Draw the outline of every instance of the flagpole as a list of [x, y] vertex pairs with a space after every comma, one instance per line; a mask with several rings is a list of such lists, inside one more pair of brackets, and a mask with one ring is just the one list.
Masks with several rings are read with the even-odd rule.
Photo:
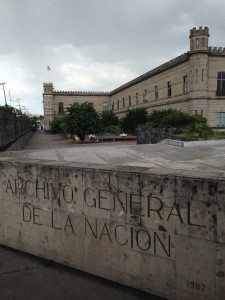
[[51, 67], [47, 66], [47, 70], [48, 82], [50, 82], [49, 79], [49, 74], [50, 68]]

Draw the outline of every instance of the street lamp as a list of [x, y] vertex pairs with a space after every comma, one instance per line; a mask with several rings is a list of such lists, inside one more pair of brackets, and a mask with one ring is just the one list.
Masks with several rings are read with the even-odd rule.
[[2, 84], [3, 88], [4, 95], [5, 101], [5, 105], [7, 105], [7, 103], [5, 91], [4, 86], [4, 85], [7, 83], [4, 82], [0, 83], [1, 86]]

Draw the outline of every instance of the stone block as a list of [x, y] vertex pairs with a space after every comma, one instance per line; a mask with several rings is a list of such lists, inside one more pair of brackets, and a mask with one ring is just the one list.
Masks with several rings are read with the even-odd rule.
[[59, 163], [16, 160], [4, 158], [0, 163], [0, 240], [2, 244], [39, 256], [62, 263], [75, 268], [149, 292], [168, 299], [223, 300], [225, 292], [224, 288], [225, 228], [225, 186], [223, 177], [206, 174], [202, 175], [179, 170], [120, 167], [74, 164]]
[[164, 298], [171, 299], [175, 299], [176, 289], [176, 276], [175, 261], [153, 255], [142, 255], [142, 288], [147, 292], [158, 295]]
[[176, 235], [176, 262], [177, 290], [187, 292], [187, 294], [192, 294], [192, 298], [199, 297], [206, 297], [203, 299], [213, 299], [216, 293], [215, 288], [216, 281], [215, 274], [216, 248], [216, 243], [209, 241], [196, 238], [188, 237], [184, 236]]
[[73, 212], [78, 214], [82, 214], [83, 213], [84, 205], [84, 200], [83, 177], [83, 170], [79, 168], [72, 168], [68, 166], [64, 166], [59, 169], [59, 185], [57, 195], [58, 202], [62, 211]]
[[223, 300], [225, 295], [225, 244], [218, 244], [217, 249], [216, 269], [216, 294], [217, 300]]
[[84, 232], [84, 217], [81, 215], [73, 213], [63, 212], [62, 213], [62, 220], [63, 218], [65, 224], [63, 229], [62, 232], [62, 241], [61, 239], [62, 247], [62, 263], [63, 263], [69, 266], [82, 270], [84, 269], [84, 255], [85, 251]]

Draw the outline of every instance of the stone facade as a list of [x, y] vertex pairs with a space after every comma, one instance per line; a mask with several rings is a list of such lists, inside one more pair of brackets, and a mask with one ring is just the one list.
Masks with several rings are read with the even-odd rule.
[[190, 114], [200, 114], [206, 117], [210, 126], [215, 127], [221, 127], [225, 126], [225, 48], [219, 47], [208, 47], [209, 29], [200, 27], [198, 29], [194, 28], [190, 31], [190, 50], [170, 61], [146, 73], [108, 93], [99, 92], [60, 92], [54, 91], [52, 83], [44, 83], [44, 109], [46, 128], [49, 129], [49, 121], [59, 114], [59, 102], [63, 103], [64, 108], [74, 102], [82, 102], [87, 101], [92, 102], [98, 112], [108, 109], [112, 109], [119, 117], [123, 117], [129, 109], [140, 107], [146, 108], [148, 112], [155, 110], [172, 108], [183, 111]]
[[225, 177], [214, 173], [208, 174], [204, 172], [178, 170], [119, 166], [45, 161], [0, 157], [0, 243], [4, 245], [61, 263], [168, 299], [187, 300], [224, 300], [225, 290]]

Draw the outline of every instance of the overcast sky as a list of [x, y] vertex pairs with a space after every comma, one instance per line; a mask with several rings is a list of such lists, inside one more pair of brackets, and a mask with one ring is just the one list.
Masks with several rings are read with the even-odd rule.
[[[210, 31], [209, 45], [225, 47], [225, 0], [219, 0], [63, 0], [0, 0], [0, 83], [5, 82], [6, 97], [9, 104], [9, 90], [13, 100], [20, 99], [21, 105], [26, 107], [30, 113], [43, 114], [42, 100], [43, 82], [52, 81], [56, 90], [63, 90], [78, 91], [82, 90], [97, 91], [110, 91], [132, 79], [189, 50], [189, 35], [191, 27], [208, 26]], [[2, 87], [0, 84], [0, 105], [3, 105], [5, 101]], [[18, 105], [18, 101], [11, 101], [13, 106]], [[47, 65], [52, 69], [47, 73]]]

